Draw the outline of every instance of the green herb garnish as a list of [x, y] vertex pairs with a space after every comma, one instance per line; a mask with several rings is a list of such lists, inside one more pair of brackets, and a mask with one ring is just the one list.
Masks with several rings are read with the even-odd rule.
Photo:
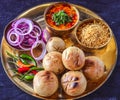
[[72, 21], [72, 18], [66, 14], [63, 10], [62, 10], [58, 12], [53, 14], [52, 18], [56, 25], [59, 25], [67, 23]]

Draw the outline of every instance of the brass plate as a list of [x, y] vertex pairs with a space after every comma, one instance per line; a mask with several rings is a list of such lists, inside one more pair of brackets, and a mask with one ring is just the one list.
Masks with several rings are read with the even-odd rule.
[[[81, 98], [87, 95], [92, 93], [93, 92], [97, 89], [101, 87], [109, 77], [111, 74], [115, 66], [117, 59], [117, 49], [118, 51], [116, 40], [114, 36], [114, 34], [112, 34], [112, 38], [109, 43], [106, 47], [98, 50], [94, 50], [93, 52], [89, 53], [85, 52], [86, 56], [89, 55], [93, 55], [97, 56], [103, 60], [106, 66], [106, 70], [107, 70], [105, 74], [101, 79], [96, 82], [88, 81], [88, 85], [86, 91], [82, 94], [78, 96], [74, 97], [69, 96], [64, 93], [62, 89], [63, 88], [59, 88], [57, 92], [53, 95], [49, 97], [44, 98], [44, 97], [39, 96], [34, 93], [32, 86], [32, 84], [30, 84], [23, 82], [16, 77], [13, 77], [14, 73], [11, 70], [12, 65], [9, 64], [8, 61], [9, 60], [7, 55], [6, 54], [6, 50], [14, 54], [18, 55], [20, 53], [24, 53], [22, 52], [18, 52], [18, 51], [13, 49], [9, 47], [4, 38], [4, 37], [2, 38], [1, 49], [1, 58], [3, 66], [4, 69], [6, 73], [13, 83], [19, 87], [21, 89], [27, 93], [33, 96], [44, 99], [72, 99]], [[49, 5], [53, 3], [49, 3], [45, 4], [39, 5], [28, 10], [19, 15], [17, 18], [26, 17], [30, 18], [38, 22], [42, 28], [45, 28], [45, 25], [43, 16], [44, 10], [47, 8], [45, 7], [51, 6]], [[97, 18], [101, 19], [98, 15], [91, 11], [86, 8], [82, 7], [83, 6], [75, 5], [73, 3], [73, 6], [77, 7], [80, 13], [80, 21], [81, 21], [88, 18]], [[65, 35], [63, 38], [68, 46], [73, 45], [78, 45], [74, 37], [73, 38], [71, 34], [69, 38], [69, 36], [67, 36], [67, 39]], [[23, 52], [26, 53], [30, 53], [28, 52]]]

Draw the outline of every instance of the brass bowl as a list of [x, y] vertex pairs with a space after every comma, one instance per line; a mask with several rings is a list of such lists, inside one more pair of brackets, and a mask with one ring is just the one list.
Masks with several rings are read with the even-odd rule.
[[90, 51], [103, 48], [103, 47], [107, 46], [107, 45], [109, 42], [112, 36], [112, 32], [110, 28], [109, 27], [106, 22], [101, 19], [91, 18], [84, 20], [81, 22], [80, 23], [77, 28], [76, 31], [75, 35], [76, 39], [80, 46], [80, 47], [86, 51]]
[[[14, 46], [9, 43], [7, 39], [7, 34], [9, 30], [11, 30], [12, 27], [12, 25], [16, 20], [18, 20], [19, 18], [16, 18], [12, 20], [5, 26], [4, 33], [3, 33], [4, 35], [3, 34], [5, 40], [7, 44], [12, 49], [17, 51], [20, 51], [23, 52], [23, 51], [30, 51], [31, 50], [31, 48], [28, 48], [29, 49], [24, 50], [17, 45], [17, 46]], [[38, 23], [29, 18], [26, 18], [27, 19], [31, 20], [35, 24], [41, 28]], [[25, 17], [24, 17], [25, 18]]]
[[[58, 3], [54, 3], [50, 5], [50, 6], [45, 9], [44, 16], [45, 21], [47, 29], [52, 33], [53, 33], [53, 35], [57, 36], [61, 36], [68, 33], [72, 32], [78, 24], [79, 22], [79, 16], [80, 18], [79, 12], [76, 7], [69, 3], [65, 2], [56, 2]], [[53, 27], [50, 25], [49, 24], [46, 19], [46, 15], [49, 11], [50, 9], [56, 5], [60, 5], [58, 4], [64, 4], [69, 6], [74, 9], [77, 15], [77, 20], [75, 24], [71, 27], [66, 29], [57, 29]]]

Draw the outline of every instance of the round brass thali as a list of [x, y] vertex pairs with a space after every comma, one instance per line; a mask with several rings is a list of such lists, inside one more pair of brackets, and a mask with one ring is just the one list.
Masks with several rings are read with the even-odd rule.
[[[106, 72], [102, 78], [101, 78], [96, 82], [88, 81], [88, 85], [86, 91], [82, 94], [78, 96], [73, 97], [66, 95], [60, 87], [59, 88], [57, 92], [53, 95], [49, 97], [44, 98], [44, 97], [39, 96], [35, 94], [32, 87], [32, 83], [30, 84], [23, 82], [19, 79], [17, 77], [13, 77], [14, 75], [13, 71], [9, 69], [12, 67], [13, 66], [9, 64], [8, 61], [9, 60], [6, 54], [6, 51], [8, 51], [14, 54], [19, 55], [21, 53], [29, 53], [29, 50], [28, 52], [23, 52], [25, 51], [20, 52], [16, 50], [13, 50], [13, 48], [9, 47], [4, 38], [4, 37], [2, 38], [1, 49], [1, 58], [3, 66], [4, 69], [6, 73], [13, 83], [19, 87], [21, 89], [27, 93], [33, 96], [43, 99], [72, 99], [81, 98], [93, 92], [105, 83], [106, 80], [108, 79], [112, 72], [115, 66], [117, 59], [117, 45], [116, 40], [113, 33], [112, 32], [112, 37], [109, 43], [106, 47], [96, 50], [91, 51], [93, 52], [85, 52], [85, 53], [86, 56], [90, 55], [94, 55], [102, 59], [105, 64], [106, 68]], [[46, 4], [39, 5], [28, 10], [24, 12], [17, 17], [18, 18], [24, 17], [32, 19], [37, 22], [39, 23], [43, 30], [46, 27], [43, 16], [44, 12], [45, 9], [53, 3], [48, 3]], [[98, 16], [98, 15], [91, 11], [86, 8], [85, 8], [81, 6], [72, 4], [79, 10], [80, 16], [80, 21], [83, 21], [84, 19], [91, 18], [95, 18], [102, 19], [102, 18]], [[69, 46], [73, 45], [78, 46], [78, 45], [75, 39], [72, 35], [68, 36], [63, 36], [64, 41], [65, 41], [67, 46]]]

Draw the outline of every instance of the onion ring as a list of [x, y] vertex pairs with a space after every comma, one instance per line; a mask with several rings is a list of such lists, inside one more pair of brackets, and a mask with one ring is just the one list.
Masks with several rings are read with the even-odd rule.
[[49, 41], [50, 35], [50, 33], [46, 30], [48, 29], [44, 29], [42, 34], [42, 38], [45, 43], [47, 43], [48, 39]]
[[28, 37], [26, 38], [25, 36], [21, 44], [19, 44], [19, 47], [24, 50], [27, 51], [25, 50], [30, 50], [35, 41], [37, 41], [37, 39], [33, 39]]
[[41, 35], [42, 32], [40, 27], [36, 25], [34, 25], [33, 28], [32, 32], [29, 34], [32, 38], [36, 38]]
[[[41, 40], [37, 41], [32, 45], [31, 51], [31, 54], [34, 59], [38, 61], [42, 60], [46, 53], [46, 47], [45, 43]], [[42, 52], [40, 56], [39, 57], [35, 57], [33, 53], [33, 49], [36, 47], [37, 47], [38, 44], [41, 44], [42, 46]]]
[[42, 46], [45, 45], [41, 42], [38, 42], [39, 41], [43, 40], [41, 34], [42, 36], [42, 30], [40, 26], [36, 22], [26, 18], [22, 18], [14, 20], [12, 23], [11, 22], [7, 30], [6, 38], [8, 43], [12, 46], [19, 49], [26, 51], [31, 50], [32, 47], [35, 47], [33, 46], [37, 41], [38, 43], [42, 44]]
[[[29, 34], [33, 30], [33, 22], [30, 20], [25, 18], [22, 18], [16, 21], [14, 25], [14, 29], [16, 33], [18, 33], [19, 35], [26, 35]], [[28, 28], [26, 28], [26, 26], [23, 25], [23, 26], [22, 26], [18, 28], [19, 25], [22, 23], [28, 25]], [[22, 31], [22, 33], [21, 32], [20, 33], [18, 29], [20, 29]], [[23, 26], [24, 26], [24, 27]]]
[[[24, 38], [24, 36], [21, 36], [16, 33], [12, 27], [8, 32], [7, 34], [7, 38], [6, 36], [8, 43], [9, 41], [9, 44], [13, 46], [17, 46], [21, 43]], [[16, 36], [16, 40], [14, 42], [11, 38], [12, 35], [15, 35]]]

